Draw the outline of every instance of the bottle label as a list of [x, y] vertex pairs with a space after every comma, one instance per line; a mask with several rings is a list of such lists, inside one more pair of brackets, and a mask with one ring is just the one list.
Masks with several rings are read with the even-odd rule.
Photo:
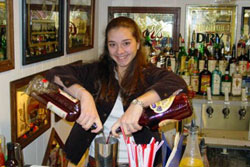
[[247, 61], [239, 61], [239, 72], [240, 74], [245, 75], [245, 74], [247, 70]]
[[233, 77], [232, 82], [232, 95], [241, 95], [241, 91], [242, 81], [241, 75], [240, 75]]
[[47, 109], [51, 110], [52, 111], [60, 117], [64, 119], [66, 118], [67, 114], [67, 113], [60, 108], [58, 107], [54, 104], [50, 102], [48, 102], [47, 105]]
[[222, 82], [222, 87], [221, 91], [224, 95], [225, 91], [225, 88], [229, 88], [228, 89], [229, 94], [231, 91], [231, 82]]
[[162, 100], [151, 105], [150, 106], [151, 109], [156, 113], [161, 113], [167, 111], [171, 106], [176, 96], [177, 95], [171, 95], [169, 98]]
[[200, 91], [203, 93], [207, 91], [207, 87], [211, 87], [210, 86], [211, 79], [209, 75], [204, 75], [202, 76], [201, 77], [201, 82]]
[[78, 99], [75, 98], [71, 96], [64, 91], [60, 89], [59, 88], [59, 93], [64, 96], [68, 99], [75, 103], [78, 102]]
[[220, 60], [219, 63], [219, 72], [220, 70], [223, 76], [225, 73], [225, 72], [227, 65], [227, 61], [223, 60]]
[[217, 60], [208, 60], [208, 70], [212, 73], [216, 67]]
[[236, 69], [236, 64], [235, 63], [231, 63], [230, 66], [230, 74], [232, 77], [233, 73], [235, 73]]
[[199, 76], [195, 75], [193, 76], [191, 76], [191, 84], [193, 91], [198, 92], [199, 84]]
[[199, 60], [199, 70], [200, 72], [203, 71], [205, 64], [205, 60]]
[[181, 76], [189, 87], [190, 84], [190, 76], [188, 75], [183, 75]]
[[219, 95], [220, 93], [220, 88], [221, 78], [218, 74], [214, 74], [213, 76], [212, 89], [212, 94], [215, 95]]

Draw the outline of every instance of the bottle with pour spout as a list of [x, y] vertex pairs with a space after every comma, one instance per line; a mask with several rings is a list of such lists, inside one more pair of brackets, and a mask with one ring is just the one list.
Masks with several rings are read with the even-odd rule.
[[181, 159], [179, 167], [204, 167], [204, 166], [201, 155], [199, 147], [197, 132], [198, 134], [198, 126], [195, 126], [195, 124], [193, 120], [189, 129], [189, 134], [187, 138], [187, 142], [186, 146], [182, 159]]

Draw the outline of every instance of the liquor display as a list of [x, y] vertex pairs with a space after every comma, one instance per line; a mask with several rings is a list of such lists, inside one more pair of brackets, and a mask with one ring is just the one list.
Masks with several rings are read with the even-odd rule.
[[[250, 36], [246, 39], [241, 38], [237, 44], [232, 45], [231, 52], [227, 51], [229, 46], [222, 41], [219, 37], [215, 35], [213, 39], [209, 40], [207, 43], [205, 42], [196, 43], [195, 36], [197, 39], [198, 33], [197, 35], [194, 30], [192, 36], [193, 39], [190, 44], [186, 49], [185, 45], [185, 41], [180, 33], [179, 38], [179, 52], [174, 53], [172, 52], [170, 53], [171, 48], [162, 47], [150, 45], [151, 55], [152, 56], [148, 59], [160, 68], [164, 68], [169, 71], [172, 71], [181, 76], [185, 81], [189, 89], [192, 93], [189, 95], [193, 94], [206, 95], [207, 93], [207, 87], [211, 87], [211, 94], [217, 96], [221, 95], [223, 96], [225, 92], [225, 88], [227, 88], [229, 92], [229, 95], [237, 96], [241, 96], [241, 88], [246, 88], [246, 94], [248, 95], [250, 91], [250, 47]], [[176, 64], [174, 68], [172, 67], [173, 61], [175, 65]], [[188, 53], [185, 51], [188, 50]]]

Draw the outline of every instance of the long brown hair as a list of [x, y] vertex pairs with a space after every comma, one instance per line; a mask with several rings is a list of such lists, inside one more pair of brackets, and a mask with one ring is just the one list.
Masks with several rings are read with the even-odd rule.
[[[144, 84], [144, 77], [142, 72], [144, 68], [147, 64], [146, 57], [143, 47], [143, 43], [142, 34], [138, 26], [135, 21], [127, 17], [117, 17], [119, 18], [112, 19], [109, 23], [106, 28], [105, 35], [105, 41], [103, 54], [100, 56], [99, 63], [99, 78], [100, 78], [99, 82], [101, 86], [99, 94], [99, 98], [107, 101], [111, 100], [115, 100], [116, 96], [115, 87], [120, 87], [120, 90], [123, 101], [126, 102], [127, 97], [134, 93], [137, 89], [142, 89]], [[140, 45], [139, 49], [138, 49], [135, 57], [130, 64], [125, 73], [122, 80], [119, 86], [117, 79], [115, 79], [115, 74], [114, 70], [117, 64], [112, 59], [109, 54], [108, 47], [108, 35], [109, 31], [115, 28], [119, 28], [122, 27], [130, 29], [133, 36]]]

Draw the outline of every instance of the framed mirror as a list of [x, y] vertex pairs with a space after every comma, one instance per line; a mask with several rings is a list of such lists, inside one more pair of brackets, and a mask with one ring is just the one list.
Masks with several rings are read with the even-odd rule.
[[250, 6], [248, 7], [243, 7], [242, 9], [242, 13], [241, 26], [242, 34], [244, 38], [249, 39], [250, 37]]
[[[135, 20], [141, 29], [144, 39], [146, 35], [148, 32], [151, 39], [153, 45], [159, 43], [159, 41], [163, 41], [165, 39], [170, 39], [170, 44], [174, 51], [178, 51], [179, 47], [178, 44], [178, 40], [180, 29], [180, 18], [181, 8], [177, 7], [109, 7], [108, 10], [108, 17], [109, 21], [113, 18], [119, 17], [120, 16], [124, 16], [129, 17]], [[161, 46], [164, 47], [166, 46]]]
[[58, 0], [44, 0], [40, 1], [36, 0], [23, 0], [23, 15], [22, 13], [23, 21], [23, 54], [22, 52], [23, 58], [23, 65], [25, 65], [45, 60], [64, 55], [64, 47], [63, 39], [64, 41], [63, 24], [63, 9], [64, 1]]
[[0, 72], [6, 71], [12, 69], [14, 69], [14, 37], [13, 18], [13, 0], [1, 0], [0, 3]]
[[67, 34], [66, 39], [66, 49], [67, 53], [72, 53], [76, 52], [93, 48], [94, 38], [94, 18], [95, 4], [95, 0], [80, 0], [76, 1], [72, 0], [67, 0], [67, 26], [66, 30]]

